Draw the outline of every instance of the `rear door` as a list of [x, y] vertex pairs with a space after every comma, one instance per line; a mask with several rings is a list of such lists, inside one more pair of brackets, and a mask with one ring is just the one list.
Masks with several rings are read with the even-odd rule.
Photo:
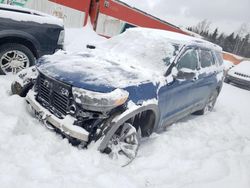
[[217, 78], [216, 80], [217, 69], [217, 65], [216, 65], [214, 57], [211, 50], [207, 49], [199, 49], [199, 55], [200, 63], [199, 74], [196, 86], [196, 91], [199, 92], [199, 93], [197, 101], [200, 105], [204, 104], [210, 95], [212, 91], [216, 88]]

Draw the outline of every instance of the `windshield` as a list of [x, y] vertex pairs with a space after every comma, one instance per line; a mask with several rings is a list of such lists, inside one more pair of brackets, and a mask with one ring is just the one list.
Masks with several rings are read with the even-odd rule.
[[101, 47], [106, 49], [113, 54], [115, 54], [118, 59], [121, 57], [126, 60], [126, 64], [133, 66], [138, 66], [146, 68], [151, 70], [158, 71], [162, 71], [163, 75], [165, 73], [169, 65], [175, 56], [178, 52], [181, 46], [175, 43], [170, 40], [157, 35], [153, 32], [140, 32], [140, 30], [129, 30], [124, 33], [118, 36], [112, 38], [102, 44]]

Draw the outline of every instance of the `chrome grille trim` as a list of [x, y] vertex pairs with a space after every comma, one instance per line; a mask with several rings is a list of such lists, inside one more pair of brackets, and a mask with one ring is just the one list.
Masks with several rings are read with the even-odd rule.
[[71, 96], [71, 86], [56, 80], [50, 78], [40, 73], [38, 78], [37, 81], [37, 88], [38, 90], [37, 101], [47, 109], [55, 115], [60, 118], [61, 118], [67, 114], [68, 108], [70, 104], [70, 96], [65, 96], [61, 93], [61, 90], [68, 90]]

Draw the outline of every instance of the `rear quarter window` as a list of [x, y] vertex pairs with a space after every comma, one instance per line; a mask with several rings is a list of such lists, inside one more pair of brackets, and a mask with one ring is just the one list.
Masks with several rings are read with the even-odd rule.
[[210, 66], [215, 64], [215, 62], [211, 51], [207, 50], [200, 50], [200, 54], [198, 55], [200, 55], [200, 59], [201, 67], [203, 68], [210, 67]]

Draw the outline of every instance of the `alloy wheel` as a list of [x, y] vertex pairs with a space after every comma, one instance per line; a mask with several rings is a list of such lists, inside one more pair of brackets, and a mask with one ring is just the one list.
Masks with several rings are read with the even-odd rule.
[[123, 126], [121, 126], [111, 138], [108, 144], [108, 148], [110, 149], [110, 153], [109, 154], [110, 158], [114, 159], [115, 160], [119, 160], [122, 158], [124, 159], [125, 157], [125, 164], [127, 164], [129, 163], [136, 157], [139, 146], [139, 137], [137, 132], [135, 128], [129, 123], [124, 123]]
[[6, 75], [11, 74], [15, 74], [24, 69], [30, 66], [30, 61], [27, 55], [24, 53], [18, 50], [10, 50], [12, 51], [8, 51], [3, 54], [0, 60], [0, 65], [2, 70]]

